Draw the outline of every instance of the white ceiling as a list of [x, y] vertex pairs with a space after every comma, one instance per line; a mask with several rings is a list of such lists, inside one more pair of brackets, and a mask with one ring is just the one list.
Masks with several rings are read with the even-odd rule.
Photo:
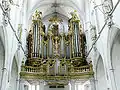
[[44, 18], [48, 16], [50, 16], [54, 14], [55, 14], [56, 11], [59, 16], [60, 16], [69, 18], [70, 16], [70, 12], [71, 12], [75, 10], [79, 13], [80, 18], [83, 19], [84, 17], [84, 0], [28, 0], [28, 20], [30, 20], [32, 16], [32, 14], [36, 11], [34, 10], [38, 10], [42, 12], [42, 17]]

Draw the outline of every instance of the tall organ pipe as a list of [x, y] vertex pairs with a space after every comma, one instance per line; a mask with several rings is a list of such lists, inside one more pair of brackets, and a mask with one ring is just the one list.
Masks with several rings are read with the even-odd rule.
[[64, 52], [65, 48], [64, 49], [65, 45], [64, 46], [65, 42], [64, 44], [64, 38], [62, 34], [62, 36], [60, 46], [61, 53], [61, 57], [64, 58], [65, 54]]
[[36, 22], [36, 38], [35, 36], [36, 42], [36, 47], [35, 48], [36, 52], [35, 53], [37, 57], [38, 49], [38, 24]]
[[33, 43], [34, 41], [33, 46], [33, 53], [34, 55], [33, 54], [34, 57], [38, 56], [38, 39], [39, 41], [38, 32], [39, 32], [38, 29], [39, 31], [38, 27], [38, 23], [35, 23], [33, 27], [33, 36], [34, 34], [33, 39]]
[[35, 33], [36, 27], [35, 23], [33, 26], [33, 57], [35, 57], [35, 53], [34, 55], [35, 51], [35, 39], [36, 31]]
[[79, 36], [80, 38], [79, 31], [79, 24], [80, 23], [77, 22], [73, 23], [74, 28], [73, 26], [74, 30], [74, 56], [77, 57], [80, 55], [80, 42], [79, 38], [80, 40]]
[[49, 57], [52, 58], [52, 53], [53, 55], [52, 51], [53, 53], [52, 48], [53, 48], [52, 43], [53, 43], [52, 40], [51, 35], [49, 39], [48, 50], [49, 48], [48, 53]]
[[68, 45], [70, 44], [66, 45], [66, 59], [70, 59], [70, 45]]
[[46, 60], [47, 58], [47, 42], [46, 44], [47, 40], [47, 36], [44, 36], [44, 43], [45, 41], [43, 48], [44, 53], [43, 51], [43, 56]]
[[40, 41], [39, 52], [40, 58], [42, 58], [42, 45], [43, 47], [42, 42], [42, 36], [40, 34]]

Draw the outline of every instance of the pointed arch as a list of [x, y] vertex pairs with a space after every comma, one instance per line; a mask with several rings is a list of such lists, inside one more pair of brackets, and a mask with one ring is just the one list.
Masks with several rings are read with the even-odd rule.
[[9, 89], [7, 90], [17, 90], [18, 86], [18, 75], [19, 75], [18, 71], [18, 67], [17, 62], [15, 56], [14, 57], [12, 63], [12, 67], [11, 70], [10, 75], [9, 79], [10, 77], [9, 82], [9, 88], [8, 86]]
[[113, 73], [114, 73], [115, 84], [117, 89], [118, 90], [120, 89], [120, 85], [119, 87], [120, 81], [120, 77], [119, 79], [120, 71], [120, 54], [119, 56], [120, 50], [120, 29], [116, 27], [114, 27], [113, 30], [114, 35], [110, 34], [113, 36], [110, 44], [110, 55], [111, 65], [114, 71]]
[[[97, 90], [106, 90], [108, 88], [106, 87], [107, 85], [105, 73], [104, 65], [103, 60], [101, 56], [102, 55], [99, 55], [96, 67], [96, 77], [97, 81], [96, 86]], [[103, 87], [103, 85], [104, 85], [104, 86]]]

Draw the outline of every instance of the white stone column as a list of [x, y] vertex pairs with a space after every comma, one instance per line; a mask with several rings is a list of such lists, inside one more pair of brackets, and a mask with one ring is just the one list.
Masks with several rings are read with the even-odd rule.
[[31, 87], [31, 90], [32, 90], [32, 85], [31, 85], [30, 89]]
[[117, 90], [117, 88], [115, 80], [114, 69], [113, 68], [109, 70], [109, 76], [110, 80], [108, 80], [112, 82], [110, 84], [112, 85], [110, 85], [112, 89], [110, 90]]
[[68, 85], [66, 85], [65, 88], [65, 90], [70, 90], [70, 86]]
[[78, 84], [75, 84], [76, 89], [75, 87], [75, 89], [78, 90]]
[[75, 90], [75, 82], [71, 82], [71, 90]]
[[28, 90], [28, 85], [25, 85], [24, 90]]
[[19, 90], [24, 90], [24, 80], [20, 79], [19, 84]]
[[9, 82], [8, 77], [8, 72], [6, 68], [3, 68], [3, 73], [1, 85], [0, 90], [6, 90], [7, 88], [7, 83]]
[[91, 90], [89, 87], [91, 86], [87, 84], [85, 85], [84, 86], [84, 90]]
[[91, 90], [96, 90], [96, 87], [95, 82], [96, 82], [93, 76], [91, 79], [90, 77], [90, 84]]
[[29, 86], [27, 84], [27, 90], [29, 90]]
[[[108, 56], [107, 60], [108, 58], [108, 73], [107, 80], [108, 78], [107, 82], [109, 86], [108, 90], [110, 87], [110, 90], [117, 90], [116, 82], [115, 79], [114, 70], [111, 59], [110, 60], [110, 56]], [[109, 53], [110, 53], [110, 52], [109, 51]]]
[[41, 90], [41, 82], [39, 82], [39, 90]]
[[27, 90], [29, 90], [29, 86], [27, 86]]
[[68, 87], [69, 85], [69, 90], [71, 90], [71, 83], [69, 81]]
[[39, 86], [39, 90], [44, 90], [44, 81], [40, 81]]
[[35, 90], [37, 90], [37, 85], [35, 85]]
[[17, 79], [16, 81], [16, 85], [18, 86], [16, 86], [17, 90], [19, 90], [20, 79]]

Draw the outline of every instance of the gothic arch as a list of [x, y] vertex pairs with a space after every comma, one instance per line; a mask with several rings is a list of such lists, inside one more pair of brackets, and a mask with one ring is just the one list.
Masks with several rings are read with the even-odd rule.
[[15, 56], [14, 57], [12, 63], [12, 67], [11, 70], [10, 75], [9, 79], [10, 77], [9, 82], [9, 90], [17, 90], [18, 86], [18, 67], [17, 62]]
[[110, 53], [111, 64], [114, 71], [114, 76], [116, 84], [116, 86], [117, 90], [119, 90], [120, 88], [119, 83], [120, 85], [120, 77], [119, 79], [120, 71], [120, 53], [119, 55], [120, 51], [120, 29], [116, 28], [117, 30], [116, 29], [116, 34], [114, 36], [111, 44]]
[[107, 41], [108, 50], [111, 50], [111, 48], [116, 36], [120, 30], [120, 27], [119, 26], [115, 24], [115, 25], [112, 26], [108, 32], [108, 43]]
[[[105, 73], [103, 60], [100, 54], [99, 56], [96, 67], [96, 81], [97, 79], [96, 87], [97, 89], [95, 90], [100, 90], [98, 89], [102, 90], [106, 90], [107, 86], [106, 88], [107, 84], [106, 86], [106, 80]], [[104, 86], [103, 87], [103, 85], [104, 85]]]

